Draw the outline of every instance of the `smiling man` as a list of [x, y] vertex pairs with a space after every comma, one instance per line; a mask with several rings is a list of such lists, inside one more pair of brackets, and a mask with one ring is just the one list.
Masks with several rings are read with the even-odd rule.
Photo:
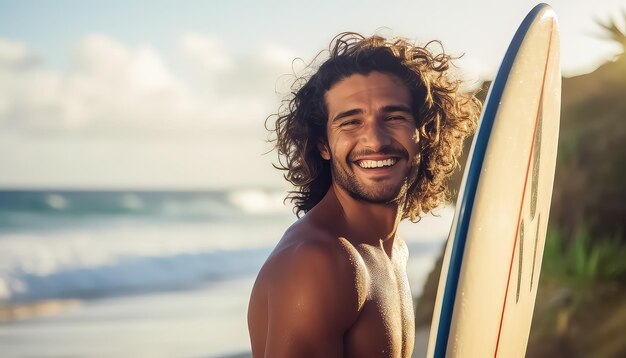
[[448, 198], [446, 180], [456, 167], [463, 141], [475, 128], [480, 105], [476, 97], [459, 91], [459, 84], [448, 72], [450, 57], [444, 54], [434, 54], [426, 47], [415, 46], [402, 39], [390, 41], [378, 36], [368, 38], [352, 33], [338, 35], [331, 45], [328, 58], [309, 79], [299, 79], [296, 83], [303, 83], [277, 116], [274, 128], [281, 169], [287, 171], [285, 176], [297, 189], [289, 194], [298, 214], [306, 214], [287, 230], [259, 273], [250, 300], [248, 319], [252, 348], [255, 357], [411, 357], [414, 339], [414, 320], [411, 294], [406, 274], [408, 247], [396, 234], [398, 223], [404, 219], [415, 221]]

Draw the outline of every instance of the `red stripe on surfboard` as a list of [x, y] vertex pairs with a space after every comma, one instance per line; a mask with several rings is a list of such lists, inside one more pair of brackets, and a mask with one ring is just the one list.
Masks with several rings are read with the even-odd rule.
[[515, 253], [515, 251], [517, 244], [524, 200], [528, 181], [528, 176], [534, 147], [540, 112], [542, 107], [546, 76], [547, 76], [547, 69], [549, 61], [551, 49], [552, 35], [554, 25], [553, 21], [551, 25], [549, 44], [548, 45], [548, 52], [545, 63], [539, 104], [535, 121], [533, 134], [533, 138], [528, 159], [525, 179], [518, 217], [516, 232], [511, 257], [509, 270], [503, 305], [502, 310], [494, 356], [496, 358], [498, 353], [499, 343], [501, 335], [504, 315], [507, 301], [510, 282]]

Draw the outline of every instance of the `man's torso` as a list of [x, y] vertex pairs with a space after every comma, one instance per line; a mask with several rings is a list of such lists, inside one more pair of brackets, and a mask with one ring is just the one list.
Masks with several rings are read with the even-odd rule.
[[[413, 349], [414, 335], [414, 319], [412, 298], [406, 273], [406, 264], [408, 257], [408, 251], [403, 241], [396, 239], [389, 255], [383, 248], [365, 244], [354, 244], [346, 238], [327, 235], [311, 236], [311, 230], [298, 229], [296, 223], [296, 229], [290, 229], [275, 249], [259, 274], [251, 299], [249, 316], [252, 344], [255, 356], [261, 356], [265, 349], [268, 321], [268, 282], [277, 270], [287, 269], [280, 264], [281, 257], [308, 240], [325, 240], [326, 244], [337, 245], [339, 249], [330, 251], [343, 253], [340, 259], [349, 261], [357, 273], [355, 280], [347, 290], [357, 291], [360, 307], [346, 307], [346, 310], [358, 309], [358, 315], [343, 337], [343, 357], [410, 357]], [[332, 320], [333, 316], [326, 319]]]

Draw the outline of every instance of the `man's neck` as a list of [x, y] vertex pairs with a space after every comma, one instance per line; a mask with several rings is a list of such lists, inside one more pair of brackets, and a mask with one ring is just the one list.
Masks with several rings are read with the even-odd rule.
[[397, 204], [380, 204], [370, 203], [360, 200], [354, 198], [342, 188], [333, 183], [330, 188], [324, 199], [326, 205], [337, 206], [337, 210], [341, 212], [344, 226], [341, 231], [345, 233], [346, 238], [351, 241], [356, 241], [384, 247], [389, 254], [395, 238], [398, 225], [401, 220], [401, 212]]

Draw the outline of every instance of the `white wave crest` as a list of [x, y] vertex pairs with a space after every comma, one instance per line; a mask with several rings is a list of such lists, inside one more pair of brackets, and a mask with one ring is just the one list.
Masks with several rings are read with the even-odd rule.
[[242, 190], [229, 193], [229, 201], [239, 209], [246, 213], [253, 214], [266, 214], [289, 213], [289, 208], [284, 203], [285, 192], [279, 191], [267, 191], [255, 189], [250, 189], [246, 190]]

